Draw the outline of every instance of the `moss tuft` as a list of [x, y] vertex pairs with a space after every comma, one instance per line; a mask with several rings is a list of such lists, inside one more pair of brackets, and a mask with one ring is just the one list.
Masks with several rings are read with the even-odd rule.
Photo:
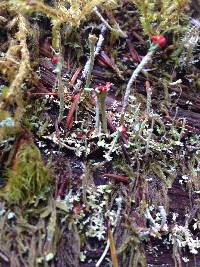
[[42, 192], [46, 192], [48, 186], [51, 180], [49, 172], [45, 165], [43, 161], [39, 150], [33, 143], [29, 144], [30, 143], [23, 143], [20, 147], [16, 155], [12, 169], [9, 169], [7, 173], [8, 181], [3, 193], [3, 194], [6, 199], [10, 204], [15, 203], [19, 204], [20, 203], [27, 203], [31, 201], [37, 195], [42, 194]]

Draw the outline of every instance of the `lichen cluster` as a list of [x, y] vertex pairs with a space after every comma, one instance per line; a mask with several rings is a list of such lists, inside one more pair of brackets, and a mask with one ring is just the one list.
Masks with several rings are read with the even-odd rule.
[[[191, 262], [192, 256], [199, 253], [200, 244], [198, 238], [200, 226], [199, 200], [200, 186], [199, 178], [200, 142], [198, 125], [200, 101], [198, 97], [199, 83], [199, 29], [198, 20], [191, 18], [191, 4], [189, 0], [138, 0], [122, 1], [86, 0], [82, 1], [70, 0], [9, 0], [0, 2], [0, 98], [0, 200], [0, 261], [7, 266], [41, 266], [78, 267], [80, 263], [90, 266], [137, 267], [146, 267], [151, 259], [151, 254], [156, 254], [159, 250], [155, 243], [170, 249], [170, 254], [173, 258], [176, 266], [181, 266], [181, 262]], [[183, 196], [184, 205], [178, 214], [176, 202], [171, 200], [171, 194]]]

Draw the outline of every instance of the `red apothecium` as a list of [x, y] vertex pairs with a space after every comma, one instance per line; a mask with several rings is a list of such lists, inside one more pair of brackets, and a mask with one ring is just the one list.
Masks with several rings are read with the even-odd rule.
[[51, 59], [51, 61], [54, 65], [55, 64], [58, 62], [59, 58], [55, 56], [54, 55]]
[[167, 42], [166, 38], [162, 35], [153, 35], [151, 38], [153, 42], [158, 44], [160, 47], [164, 47], [165, 46]]

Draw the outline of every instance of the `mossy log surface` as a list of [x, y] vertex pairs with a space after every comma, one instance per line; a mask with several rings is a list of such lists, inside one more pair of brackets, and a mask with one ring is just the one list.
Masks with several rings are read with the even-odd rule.
[[200, 2], [185, 0], [107, 0], [43, 0], [2, 0], [0, 4], [0, 267], [162, 267], [200, 267], [200, 81]]

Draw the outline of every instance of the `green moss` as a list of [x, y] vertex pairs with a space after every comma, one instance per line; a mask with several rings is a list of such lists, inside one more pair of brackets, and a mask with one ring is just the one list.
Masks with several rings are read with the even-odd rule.
[[188, 0], [143, 0], [145, 1], [137, 0], [131, 0], [136, 6], [139, 12], [140, 17], [140, 21], [145, 34], [150, 35], [163, 33], [171, 31], [179, 33], [183, 28], [179, 26], [179, 23], [181, 19], [185, 19], [186, 18], [184, 14], [184, 8], [188, 5], [190, 1]]
[[32, 200], [35, 196], [39, 195], [43, 192], [47, 192], [46, 191], [51, 179], [49, 172], [44, 163], [41, 156], [39, 149], [32, 143], [26, 143], [21, 145], [16, 156], [11, 170], [10, 168], [7, 172], [8, 181], [3, 193], [3, 194], [6, 199], [10, 204], [15, 203], [19, 204], [20, 203], [27, 203]]

